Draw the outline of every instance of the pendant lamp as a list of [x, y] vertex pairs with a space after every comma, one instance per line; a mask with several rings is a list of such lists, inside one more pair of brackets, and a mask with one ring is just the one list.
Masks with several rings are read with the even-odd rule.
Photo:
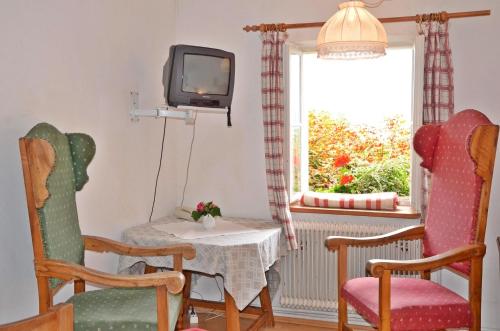
[[385, 55], [385, 50], [387, 46], [387, 37], [383, 24], [365, 8], [365, 4], [361, 1], [347, 1], [339, 5], [339, 11], [334, 14], [323, 26], [317, 38], [317, 50], [319, 58], [342, 59], [358, 59], [375, 58]]

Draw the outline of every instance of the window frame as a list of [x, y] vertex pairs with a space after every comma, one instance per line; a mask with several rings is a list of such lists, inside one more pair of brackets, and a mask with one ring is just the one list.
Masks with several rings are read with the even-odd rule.
[[[288, 42], [285, 44], [284, 69], [285, 101], [285, 117], [286, 121], [285, 128], [286, 132], [285, 137], [285, 155], [287, 156], [285, 160], [286, 170], [286, 178], [287, 190], [290, 202], [291, 203], [298, 201], [300, 198], [301, 192], [294, 192], [293, 188], [294, 184], [293, 179], [293, 174], [291, 173], [293, 156], [293, 151], [291, 147], [291, 141], [292, 137], [291, 133], [292, 127], [290, 111], [290, 59], [292, 55], [301, 55], [305, 53], [303, 48], [297, 45]], [[303, 82], [302, 73], [302, 64], [303, 60], [301, 56], [300, 60], [299, 81], [299, 88], [300, 92], [299, 96], [300, 112], [300, 122], [292, 126], [299, 126], [301, 131], [301, 181], [299, 184], [302, 193], [304, 191], [304, 187], [308, 187], [308, 170], [309, 164], [307, 152], [308, 125], [307, 112], [303, 112], [303, 101], [302, 86]]]
[[[292, 55], [299, 55], [316, 52], [315, 45], [315, 41], [304, 41], [298, 42], [288, 41], [285, 45], [283, 61], [284, 59], [285, 115], [285, 139], [284, 150], [285, 148], [286, 181], [290, 204], [296, 204], [300, 198], [301, 194], [308, 185], [308, 133], [307, 112], [303, 110], [302, 84], [302, 56], [300, 66], [300, 93], [299, 97], [301, 125], [301, 192], [293, 192], [293, 178], [292, 169], [293, 151], [291, 147], [292, 129], [290, 106], [290, 59]], [[389, 37], [389, 47], [393, 48], [402, 47], [413, 49], [413, 75], [411, 127], [412, 138], [418, 129], [422, 126], [423, 120], [423, 97], [424, 75], [424, 37], [420, 35], [395, 35]], [[415, 152], [412, 144], [410, 144], [410, 198], [400, 200], [400, 205], [409, 208], [414, 211], [419, 212], [421, 203], [421, 194], [422, 172], [420, 166], [421, 159]]]

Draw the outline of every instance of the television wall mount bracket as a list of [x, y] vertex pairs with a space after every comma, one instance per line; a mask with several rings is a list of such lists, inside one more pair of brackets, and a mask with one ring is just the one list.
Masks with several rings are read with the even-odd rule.
[[226, 115], [228, 111], [228, 108], [210, 108], [206, 107], [184, 106], [173, 107], [165, 105], [152, 109], [139, 109], [139, 92], [135, 91], [130, 92], [131, 101], [129, 114], [133, 122], [138, 122], [141, 117], [168, 118], [184, 120], [186, 124], [190, 125], [194, 124], [195, 114], [196, 112], [200, 113], [221, 114]]

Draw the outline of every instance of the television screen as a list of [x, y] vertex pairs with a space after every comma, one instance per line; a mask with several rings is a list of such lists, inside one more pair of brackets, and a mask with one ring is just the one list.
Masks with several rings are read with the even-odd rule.
[[184, 60], [182, 80], [182, 91], [185, 92], [194, 93], [202, 95], [206, 94], [217, 95], [228, 95], [229, 91], [230, 75], [230, 60], [227, 58], [205, 55], [191, 54], [184, 54]]

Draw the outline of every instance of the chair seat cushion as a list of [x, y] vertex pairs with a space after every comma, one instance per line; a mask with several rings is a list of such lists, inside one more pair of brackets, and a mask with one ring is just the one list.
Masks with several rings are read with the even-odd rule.
[[[74, 331], [93, 331], [116, 330], [124, 331], [153, 330], [157, 330], [157, 321], [156, 292], [154, 288], [148, 288], [144, 289], [140, 288], [112, 288], [86, 292], [77, 294], [67, 301], [74, 304]], [[173, 331], [180, 311], [182, 299], [182, 294], [172, 295], [169, 292], [168, 297], [169, 321], [169, 330]]]
[[[470, 307], [468, 301], [455, 293], [431, 281], [411, 278], [400, 278], [392, 277], [391, 282], [391, 331], [416, 331], [433, 330], [447, 328], [469, 327], [471, 322]], [[342, 289], [342, 295], [366, 320], [376, 326], [379, 321], [379, 279], [371, 277], [348, 280]]]

